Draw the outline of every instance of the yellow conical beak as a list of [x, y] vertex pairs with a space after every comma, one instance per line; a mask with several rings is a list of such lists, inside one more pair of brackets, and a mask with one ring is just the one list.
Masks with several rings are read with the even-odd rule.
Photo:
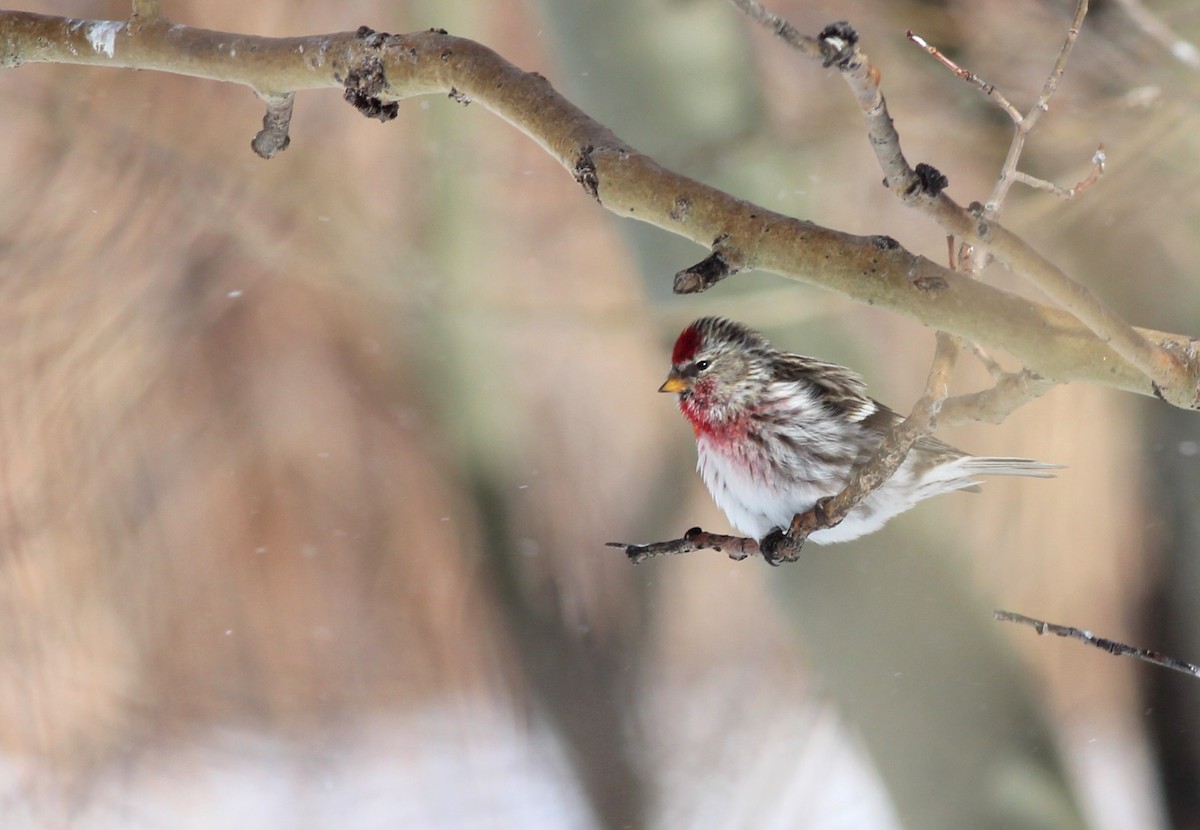
[[678, 374], [673, 369], [666, 381], [662, 384], [658, 390], [661, 393], [681, 393], [689, 390], [691, 386], [691, 382]]

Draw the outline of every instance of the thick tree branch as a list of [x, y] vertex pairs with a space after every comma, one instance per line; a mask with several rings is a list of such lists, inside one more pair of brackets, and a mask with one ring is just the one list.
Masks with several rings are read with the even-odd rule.
[[[837, 291], [859, 301], [885, 307], [993, 349], [1006, 350], [1039, 376], [1054, 381], [1084, 381], [1157, 396], [1182, 407], [1200, 407], [1200, 360], [1195, 339], [1129, 327], [1129, 335], [1099, 337], [1073, 315], [988, 286], [908, 252], [890, 238], [853, 236], [766, 210], [668, 170], [627, 145], [556, 92], [543, 76], [523, 71], [481, 44], [435, 31], [388, 36], [366, 30], [300, 38], [266, 38], [207, 31], [152, 19], [134, 30], [123, 22], [80, 20], [0, 10], [0, 68], [43, 62], [149, 69], [245, 85], [269, 100], [303, 89], [344, 88], [352, 72], [382, 79], [377, 97], [381, 102], [452, 90], [484, 106], [532, 137], [610, 211], [653, 224], [710, 247], [716, 239], [745, 258], [738, 266], [763, 269]], [[939, 177], [929, 167], [923, 176], [911, 170], [913, 185], [949, 232], [1003, 254], [1013, 270], [1060, 273], [1015, 236], [954, 204], [938, 191]], [[1148, 363], [1157, 369], [1152, 381], [1143, 370]]]

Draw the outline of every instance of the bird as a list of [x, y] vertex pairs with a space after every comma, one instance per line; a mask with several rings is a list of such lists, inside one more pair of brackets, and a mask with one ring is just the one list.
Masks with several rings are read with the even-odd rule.
[[[787, 530], [796, 514], [807, 512], [820, 501], [841, 491], [858, 469], [871, 459], [888, 432], [904, 418], [868, 395], [861, 376], [838, 364], [778, 350], [760, 333], [740, 323], [720, 317], [702, 317], [681, 331], [672, 351], [670, 372], [658, 391], [678, 395], [678, 407], [693, 429], [697, 446], [697, 468], [715, 502], [735, 529], [761, 542], [770, 534]], [[838, 525], [813, 532], [808, 538], [818, 544], [846, 542], [879, 530], [888, 521], [926, 498], [953, 491], [978, 489], [980, 474], [1050, 478], [1062, 466], [1024, 458], [971, 456], [931, 436], [919, 439], [894, 475], [855, 506]]]

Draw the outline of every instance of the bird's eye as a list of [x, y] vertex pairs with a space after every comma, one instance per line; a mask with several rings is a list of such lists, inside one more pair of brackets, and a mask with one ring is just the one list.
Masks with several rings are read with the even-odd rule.
[[710, 361], [706, 360], [702, 360], [695, 363], [695, 369], [698, 371], [703, 371], [710, 367]]

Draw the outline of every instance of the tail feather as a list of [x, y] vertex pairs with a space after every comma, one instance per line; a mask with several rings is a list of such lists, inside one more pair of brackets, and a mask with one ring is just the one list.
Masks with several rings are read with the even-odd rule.
[[1052, 478], [1056, 476], [1051, 470], [1063, 469], [1065, 465], [1041, 462], [1031, 459], [1011, 457], [977, 457], [969, 456], [964, 458], [961, 465], [963, 469], [973, 475], [998, 475]]

